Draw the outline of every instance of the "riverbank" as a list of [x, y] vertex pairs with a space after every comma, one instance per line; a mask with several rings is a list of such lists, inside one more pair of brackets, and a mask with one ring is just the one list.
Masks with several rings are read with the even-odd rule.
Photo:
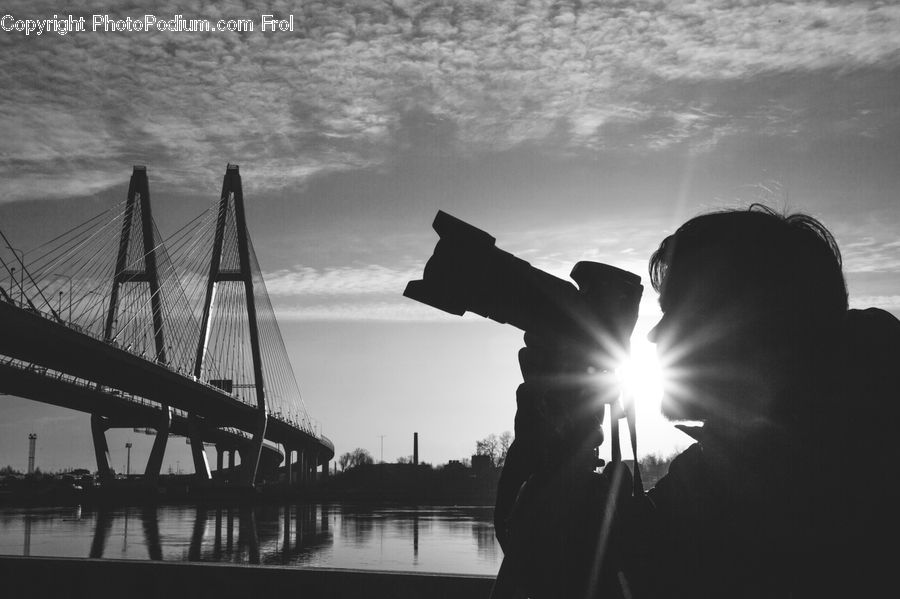
[[394, 502], [410, 505], [493, 505], [500, 469], [478, 470], [461, 467], [437, 469], [407, 464], [371, 464], [357, 467], [346, 472], [301, 484], [288, 484], [283, 480], [263, 480], [254, 489], [217, 480], [199, 482], [191, 475], [163, 476], [151, 483], [138, 476], [98, 483], [91, 477], [47, 476], [6, 480], [0, 488], [0, 505], [22, 507], [79, 505], [88, 506], [121, 505], [142, 505], [168, 503], [278, 503], [304, 501], [378, 503]]
[[152, 599], [160, 597], [213, 597], [217, 599], [245, 598], [255, 596], [269, 597], [300, 596], [349, 599], [418, 599], [424, 597], [431, 599], [466, 599], [489, 598], [493, 580], [491, 576], [432, 574], [317, 568], [229, 565], [209, 563], [182, 563], [126, 560], [0, 556], [0, 578], [6, 591], [11, 591], [13, 596], [24, 596], [36, 598], [117, 599], [123, 595], [133, 599]]

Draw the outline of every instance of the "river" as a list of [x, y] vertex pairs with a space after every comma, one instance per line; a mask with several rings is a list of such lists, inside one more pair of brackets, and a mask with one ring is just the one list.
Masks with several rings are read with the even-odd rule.
[[76, 507], [44, 508], [0, 508], [0, 554], [149, 560], [217, 562], [249, 564], [496, 575], [503, 554], [494, 536], [491, 508], [450, 506], [396, 507], [332, 503], [328, 504], [265, 505], [252, 507], [172, 505], [94, 509]]

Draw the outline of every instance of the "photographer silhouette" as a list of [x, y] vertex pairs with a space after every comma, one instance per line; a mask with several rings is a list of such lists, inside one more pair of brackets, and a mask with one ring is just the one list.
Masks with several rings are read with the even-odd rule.
[[649, 334], [669, 375], [661, 406], [668, 419], [702, 421], [703, 427], [682, 428], [698, 441], [674, 460], [668, 474], [645, 496], [630, 489], [630, 472], [619, 463], [595, 475], [591, 448], [599, 443], [597, 397], [618, 392], [611, 377], [585, 376], [591, 360], [576, 347], [528, 334], [520, 358], [524, 381], [517, 391], [516, 435], [499, 484], [495, 517], [497, 535], [506, 556], [493, 597], [808, 597], [863, 596], [879, 588], [889, 576], [885, 547], [895, 543], [897, 516], [897, 428], [900, 381], [900, 321], [882, 310], [849, 310], [840, 253], [830, 232], [814, 218], [800, 214], [785, 216], [755, 204], [746, 210], [718, 212], [695, 217], [664, 240], [650, 261], [650, 279], [659, 296], [663, 317]]

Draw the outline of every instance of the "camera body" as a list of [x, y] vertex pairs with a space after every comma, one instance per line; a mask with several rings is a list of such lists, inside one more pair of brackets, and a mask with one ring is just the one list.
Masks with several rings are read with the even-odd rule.
[[597, 356], [597, 368], [612, 371], [628, 350], [629, 339], [637, 318], [639, 303], [643, 289], [639, 276], [616, 267], [594, 262], [577, 262], [570, 275], [578, 286], [531, 266], [528, 262], [496, 247], [494, 238], [487, 233], [442, 211], [438, 211], [432, 226], [440, 238], [420, 280], [409, 282], [403, 295], [457, 316], [469, 311], [502, 323], [507, 323], [548, 341], [574, 345]]

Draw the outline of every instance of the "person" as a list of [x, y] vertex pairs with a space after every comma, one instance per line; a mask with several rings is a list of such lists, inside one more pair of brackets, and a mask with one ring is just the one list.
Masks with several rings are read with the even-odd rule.
[[[805, 214], [782, 215], [756, 204], [747, 209], [715, 212], [693, 218], [664, 240], [650, 260], [650, 281], [659, 295], [662, 318], [649, 335], [668, 374], [662, 401], [663, 414], [672, 421], [698, 421], [702, 426], [679, 426], [697, 441], [673, 460], [668, 473], [646, 494], [630, 487], [631, 472], [617, 462], [596, 474], [589, 449], [603, 440], [595, 431], [605, 402], [618, 391], [609, 377], [585, 376], [592, 358], [561, 344], [550, 345], [528, 336], [520, 357], [524, 381], [517, 391], [516, 433], [498, 488], [494, 522], [505, 556], [493, 597], [810, 597], [861, 596], [891, 582], [889, 561], [896, 538], [898, 444], [894, 441], [900, 384], [900, 321], [881, 309], [849, 310], [840, 252], [832, 234], [817, 220]], [[607, 395], [587, 410], [586, 395]], [[559, 432], [567, 437], [569, 452], [553, 448], [561, 443]], [[559, 425], [574, 420], [588, 421], [582, 428]]]

